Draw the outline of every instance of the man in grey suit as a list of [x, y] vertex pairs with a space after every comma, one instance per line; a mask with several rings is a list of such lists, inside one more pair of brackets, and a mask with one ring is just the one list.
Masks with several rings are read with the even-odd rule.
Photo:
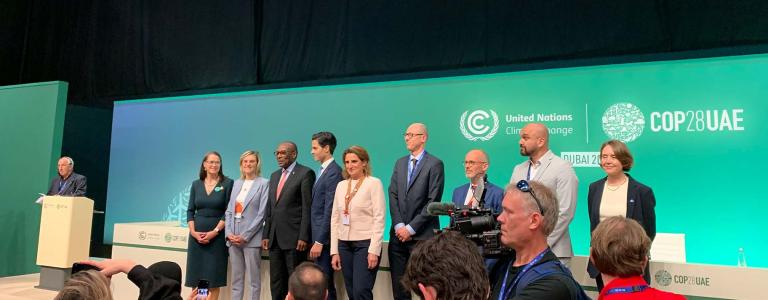
[[312, 238], [313, 244], [310, 249], [309, 258], [315, 260], [316, 264], [322, 269], [327, 278], [328, 288], [328, 299], [332, 300], [336, 300], [336, 291], [333, 279], [334, 271], [331, 266], [330, 249], [330, 222], [335, 194], [336, 188], [339, 182], [343, 180], [340, 167], [334, 160], [333, 155], [337, 142], [335, 136], [329, 132], [318, 132], [312, 136], [312, 143], [311, 153], [314, 159], [321, 164], [318, 174], [318, 177], [313, 187], [311, 213]]
[[269, 250], [270, 264], [270, 276], [272, 299], [284, 299], [288, 290], [288, 280], [295, 267], [305, 260], [307, 247], [310, 240], [310, 208], [312, 200], [312, 190], [315, 179], [314, 171], [296, 162], [297, 148], [295, 143], [288, 141], [280, 144], [274, 153], [280, 169], [271, 174], [269, 185], [268, 203], [265, 216], [265, 227], [264, 231], [267, 235], [262, 241], [262, 248]]
[[529, 158], [527, 161], [515, 166], [510, 183], [517, 184], [520, 180], [537, 181], [542, 183], [556, 193], [558, 208], [558, 216], [554, 230], [549, 234], [547, 241], [553, 252], [563, 264], [570, 267], [570, 259], [573, 255], [573, 251], [569, 231], [569, 225], [574, 217], [577, 199], [578, 180], [570, 162], [563, 160], [552, 152], [549, 148], [549, 133], [547, 128], [544, 124], [536, 123], [528, 123], [520, 132], [521, 138], [519, 142], [520, 154]]
[[444, 185], [444, 166], [441, 160], [425, 152], [425, 145], [428, 138], [427, 127], [422, 123], [412, 123], [404, 135], [406, 146], [410, 154], [399, 159], [395, 164], [389, 188], [389, 201], [392, 225], [388, 250], [394, 299], [410, 299], [411, 295], [400, 282], [411, 253], [417, 241], [431, 238], [434, 234], [433, 230], [439, 228], [439, 222], [437, 217], [428, 215], [425, 210], [430, 202], [441, 202]]
[[74, 162], [70, 157], [64, 156], [58, 160], [57, 171], [58, 169], [58, 176], [52, 180], [51, 184], [47, 193], [47, 195], [76, 196], [85, 196], [87, 189], [87, 178], [84, 176], [73, 172], [74, 168]]

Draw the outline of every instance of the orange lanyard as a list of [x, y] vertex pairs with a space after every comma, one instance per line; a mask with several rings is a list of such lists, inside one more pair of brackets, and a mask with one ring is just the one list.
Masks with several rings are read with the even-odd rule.
[[351, 183], [352, 179], [348, 180], [348, 188], [345, 197], [345, 205], [344, 214], [347, 215], [349, 214], [349, 206], [352, 199], [355, 195], [361, 186], [365, 178], [366, 177], [362, 177], [356, 184], [354, 189], [352, 189]]

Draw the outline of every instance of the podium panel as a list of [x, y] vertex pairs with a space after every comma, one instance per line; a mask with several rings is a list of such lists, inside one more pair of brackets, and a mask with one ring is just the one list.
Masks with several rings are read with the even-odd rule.
[[83, 197], [46, 196], [43, 200], [38, 244], [37, 265], [41, 266], [59, 268], [70, 268], [73, 263], [78, 261], [87, 260], [89, 256], [90, 240], [94, 202], [90, 199]]

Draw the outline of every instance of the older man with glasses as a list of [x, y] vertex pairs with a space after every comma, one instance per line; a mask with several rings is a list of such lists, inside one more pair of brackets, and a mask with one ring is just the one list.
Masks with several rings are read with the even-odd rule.
[[490, 208], [496, 213], [500, 212], [501, 208], [501, 202], [503, 195], [503, 189], [487, 181], [487, 173], [490, 163], [488, 156], [483, 150], [477, 149], [473, 149], [468, 152], [463, 163], [465, 175], [469, 181], [469, 183], [464, 184], [454, 189], [453, 193], [452, 200], [456, 207], [480, 208], [480, 202], [483, 201], [483, 208]]

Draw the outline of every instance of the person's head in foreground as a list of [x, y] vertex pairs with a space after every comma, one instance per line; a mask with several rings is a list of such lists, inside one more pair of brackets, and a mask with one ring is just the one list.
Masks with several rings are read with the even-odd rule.
[[304, 262], [295, 268], [289, 279], [289, 290], [285, 300], [322, 300], [326, 299], [328, 295], [327, 284], [325, 276], [321, 269], [316, 264], [309, 262]]
[[71, 278], [65, 282], [64, 287], [62, 288], [54, 299], [57, 300], [109, 300], [113, 299], [109, 286], [110, 283], [108, 278], [96, 269], [74, 273]]
[[453, 231], [445, 231], [431, 239], [423, 241], [416, 246], [408, 262], [405, 273], [401, 281], [404, 286], [426, 300], [438, 299], [443, 300], [456, 300], [487, 299], [490, 292], [490, 286], [483, 259], [480, 254], [476, 245], [457, 232]]
[[595, 266], [601, 273], [606, 284], [598, 299], [621, 299], [633, 296], [638, 296], [654, 300], [658, 295], [662, 299], [684, 299], [684, 297], [650, 288], [642, 277], [646, 265], [649, 261], [649, 253], [651, 245], [651, 241], [642, 227], [637, 221], [620, 216], [614, 216], [601, 221], [592, 234], [591, 242], [590, 259]]

